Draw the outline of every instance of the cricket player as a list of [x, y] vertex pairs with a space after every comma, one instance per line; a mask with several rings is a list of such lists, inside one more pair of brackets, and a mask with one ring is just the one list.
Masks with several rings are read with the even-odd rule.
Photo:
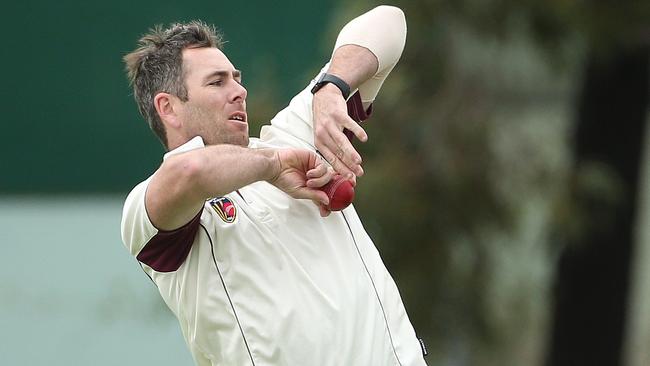
[[340, 212], [327, 211], [328, 196], [318, 188], [329, 182], [336, 171], [354, 181], [363, 173], [361, 158], [344, 133], [345, 128], [363, 142], [368, 137], [358, 123], [367, 118], [380, 87], [397, 62], [405, 45], [406, 25], [402, 10], [382, 5], [349, 22], [339, 33], [330, 61], [300, 93], [262, 129], [259, 138], [248, 138], [247, 92], [242, 83], [242, 74], [221, 50], [221, 40], [212, 27], [198, 21], [154, 29], [140, 39], [139, 48], [124, 57], [129, 78], [140, 111], [168, 151], [156, 173], [134, 187], [124, 205], [121, 229], [123, 242], [158, 288], [161, 296], [178, 319], [184, 337], [197, 365], [256, 365], [407, 366], [424, 365], [423, 349], [409, 320], [398, 290], [352, 205]]

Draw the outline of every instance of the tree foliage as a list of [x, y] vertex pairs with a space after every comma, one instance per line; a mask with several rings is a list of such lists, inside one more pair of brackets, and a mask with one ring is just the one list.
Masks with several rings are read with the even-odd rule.
[[[578, 235], [589, 227], [579, 219], [581, 210], [568, 200], [573, 182], [588, 182], [606, 170], [586, 169], [587, 175], [573, 173], [572, 137], [576, 100], [585, 54], [595, 51], [605, 56], [624, 43], [648, 41], [648, 2], [469, 0], [402, 0], [395, 3], [406, 12], [408, 27], [407, 45], [402, 58], [377, 99], [375, 115], [366, 126], [371, 140], [360, 148], [368, 174], [362, 178], [356, 204], [400, 288], [416, 330], [428, 341], [432, 354], [429, 365], [533, 365], [542, 363], [548, 334], [549, 307], [555, 263], [568, 235]], [[338, 18], [347, 19], [376, 4], [366, 3], [343, 4]], [[616, 194], [611, 179], [597, 180], [609, 197]]]

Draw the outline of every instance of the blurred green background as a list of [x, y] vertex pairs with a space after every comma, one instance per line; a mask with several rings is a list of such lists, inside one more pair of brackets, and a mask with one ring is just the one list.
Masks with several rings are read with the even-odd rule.
[[[409, 28], [405, 53], [376, 100], [374, 116], [366, 126], [370, 141], [359, 147], [367, 174], [359, 182], [355, 204], [400, 289], [411, 320], [429, 348], [429, 366], [555, 366], [606, 365], [647, 366], [650, 362], [650, 180], [647, 126], [650, 73], [650, 1], [399, 0], [393, 3], [405, 11]], [[228, 42], [224, 51], [244, 73], [252, 135], [303, 87], [328, 58], [338, 30], [348, 20], [379, 3], [329, 1], [309, 3], [251, 1], [244, 3], [147, 1], [91, 3], [31, 1], [6, 4], [2, 23], [4, 86], [1, 90], [3, 142], [0, 146], [0, 237], [5, 259], [0, 267], [0, 364], [5, 365], [191, 365], [191, 359], [174, 318], [160, 299], [156, 290], [120, 242], [119, 229], [122, 201], [132, 186], [154, 172], [164, 151], [137, 112], [120, 58], [135, 47], [137, 38], [154, 24], [199, 19], [219, 26]]]

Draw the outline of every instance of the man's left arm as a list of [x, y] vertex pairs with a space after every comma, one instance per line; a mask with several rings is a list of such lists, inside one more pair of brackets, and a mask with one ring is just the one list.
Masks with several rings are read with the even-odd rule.
[[[390, 6], [379, 6], [349, 22], [340, 32], [327, 73], [335, 76], [346, 82], [352, 91], [358, 89], [365, 109], [371, 104], [385, 79], [398, 61], [405, 44], [406, 32], [406, 24], [403, 12], [398, 8]], [[362, 142], [367, 141], [368, 137], [364, 130], [347, 114], [347, 106], [341, 91], [335, 84], [327, 83], [314, 94], [312, 107], [315, 146], [336, 171], [352, 178], [363, 175], [362, 159], [342, 130], [348, 129]]]

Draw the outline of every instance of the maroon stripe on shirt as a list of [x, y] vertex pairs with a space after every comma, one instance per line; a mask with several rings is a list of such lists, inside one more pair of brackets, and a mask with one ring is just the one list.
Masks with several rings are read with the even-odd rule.
[[183, 226], [173, 231], [160, 231], [151, 238], [137, 256], [137, 260], [147, 265], [158, 272], [171, 272], [175, 271], [180, 267], [187, 257], [194, 241], [194, 239], [199, 227], [201, 214], [203, 209], [189, 222]]
[[[347, 104], [348, 114], [352, 119], [358, 123], [360, 123], [368, 119], [372, 112], [372, 106], [371, 104], [367, 110], [363, 109], [363, 104], [358, 90], [352, 97], [348, 99]], [[349, 129], [344, 129], [344, 133], [351, 142], [355, 136]]]

